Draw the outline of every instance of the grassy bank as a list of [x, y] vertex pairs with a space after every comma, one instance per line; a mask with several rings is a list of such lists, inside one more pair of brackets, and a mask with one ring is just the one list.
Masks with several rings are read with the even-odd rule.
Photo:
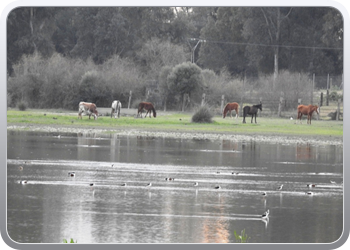
[[307, 125], [305, 118], [302, 124], [295, 124], [295, 120], [283, 118], [257, 117], [258, 124], [251, 124], [249, 117], [246, 124], [242, 124], [242, 117], [235, 119], [228, 118], [222, 119], [222, 117], [214, 116], [213, 123], [207, 124], [203, 124], [191, 123], [192, 113], [181, 113], [169, 112], [163, 113], [159, 112], [156, 118], [136, 118], [133, 116], [122, 115], [119, 119], [112, 119], [107, 116], [100, 116], [97, 120], [89, 119], [84, 115], [82, 120], [78, 119], [76, 113], [70, 113], [66, 111], [60, 111], [56, 112], [39, 110], [30, 110], [24, 111], [8, 110], [7, 115], [7, 121], [8, 125], [37, 125], [60, 126], [78, 128], [101, 128], [112, 131], [120, 129], [132, 129], [152, 131], [181, 132], [223, 133], [231, 134], [266, 135], [280, 135], [303, 136], [326, 136], [343, 137], [343, 121], [336, 121], [312, 120], [312, 125]]

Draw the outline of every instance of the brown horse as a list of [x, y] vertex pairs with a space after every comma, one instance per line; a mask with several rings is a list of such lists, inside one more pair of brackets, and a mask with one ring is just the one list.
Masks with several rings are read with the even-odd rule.
[[138, 108], [138, 112], [137, 117], [141, 116], [142, 119], [142, 111], [145, 110], [147, 111], [145, 115], [145, 118], [149, 112], [149, 117], [151, 117], [151, 111], [153, 112], [153, 116], [156, 117], [156, 111], [152, 103], [148, 102], [140, 102]]
[[297, 119], [299, 119], [301, 125], [301, 121], [302, 115], [307, 115], [307, 124], [310, 124], [311, 126], [311, 120], [313, 112], [316, 111], [317, 114], [319, 114], [319, 107], [317, 105], [313, 105], [309, 104], [311, 105], [298, 105], [297, 110], [298, 114]]
[[235, 110], [236, 112], [236, 116], [235, 118], [239, 117], [238, 116], [238, 112], [239, 104], [235, 102], [231, 102], [233, 103], [227, 103], [223, 111], [223, 118], [225, 118], [228, 111], [229, 112], [230, 112], [231, 119], [232, 117], [232, 110]]
[[98, 112], [95, 104], [94, 103], [80, 102], [79, 104], [79, 108], [78, 119], [81, 118], [82, 120], [82, 114], [89, 115], [89, 120], [92, 114], [96, 120], [98, 116]]

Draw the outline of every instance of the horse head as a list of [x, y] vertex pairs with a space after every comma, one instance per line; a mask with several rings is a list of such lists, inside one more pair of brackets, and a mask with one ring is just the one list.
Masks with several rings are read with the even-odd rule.
[[254, 106], [262, 111], [262, 103], [260, 101], [260, 104], [256, 105], [254, 105]]

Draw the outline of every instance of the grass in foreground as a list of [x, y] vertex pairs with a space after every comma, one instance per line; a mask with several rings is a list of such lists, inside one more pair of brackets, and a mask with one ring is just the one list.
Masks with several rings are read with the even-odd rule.
[[246, 118], [247, 124], [242, 124], [242, 116], [236, 119], [226, 118], [224, 119], [219, 116], [213, 116], [213, 123], [191, 123], [192, 114], [188, 113], [169, 113], [157, 115], [157, 118], [138, 118], [123, 116], [118, 119], [111, 118], [107, 116], [102, 116], [95, 120], [84, 115], [82, 120], [78, 119], [76, 114], [71, 114], [67, 112], [55, 113], [47, 113], [35, 110], [19, 111], [10, 109], [7, 113], [7, 121], [8, 125], [14, 124], [19, 125], [37, 125], [68, 126], [80, 128], [89, 127], [110, 129], [111, 131], [117, 129], [127, 129], [125, 128], [135, 129], [157, 131], [180, 132], [226, 133], [233, 134], [279, 135], [308, 136], [343, 136], [343, 121], [336, 121], [312, 120], [312, 125], [306, 125], [306, 118], [302, 120], [302, 124], [295, 124], [295, 120], [281, 118], [257, 117], [258, 124], [250, 124], [250, 118]]

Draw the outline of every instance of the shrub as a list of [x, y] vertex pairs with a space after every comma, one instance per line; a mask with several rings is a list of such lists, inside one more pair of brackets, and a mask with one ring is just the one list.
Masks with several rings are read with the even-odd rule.
[[213, 115], [210, 110], [207, 106], [202, 106], [192, 117], [192, 122], [197, 123], [211, 123]]
[[25, 111], [27, 109], [27, 105], [24, 101], [20, 101], [17, 105], [18, 109], [21, 111]]

